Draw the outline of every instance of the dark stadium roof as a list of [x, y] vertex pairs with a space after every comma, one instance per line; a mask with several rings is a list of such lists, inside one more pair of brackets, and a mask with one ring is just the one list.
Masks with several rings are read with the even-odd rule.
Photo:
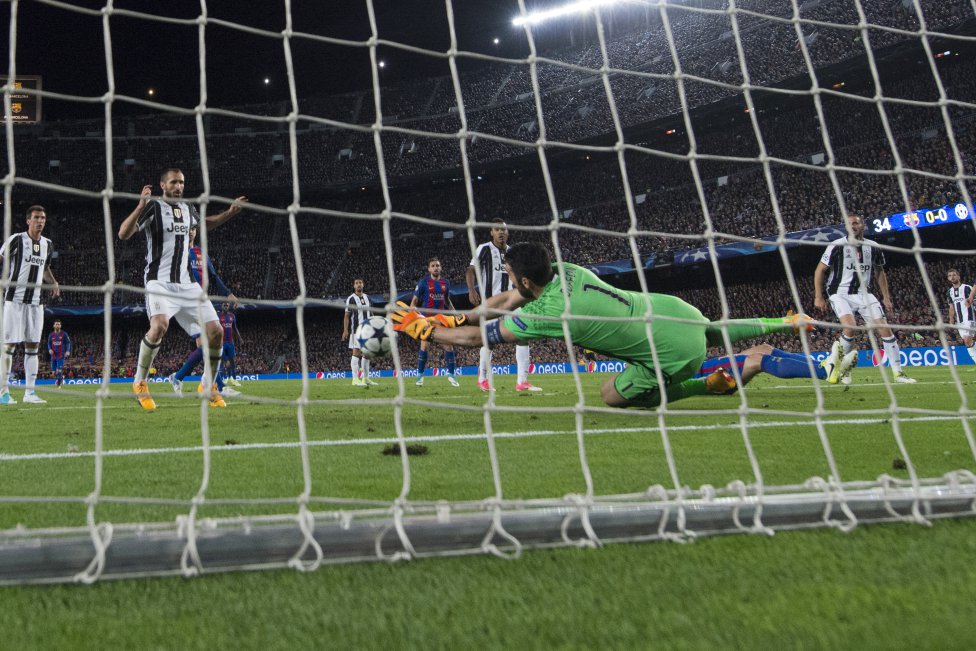
[[[114, 71], [117, 93], [148, 99], [147, 89], [154, 88], [156, 101], [194, 107], [199, 101], [199, 62], [196, 25], [158, 22], [147, 18], [154, 7], [166, 7], [167, 18], [191, 22], [202, 12], [200, 0], [173, 0], [163, 3], [134, 0], [116, 0], [113, 7], [119, 12], [110, 19]], [[86, 15], [41, 1], [18, 3], [17, 74], [43, 76], [44, 90], [98, 98], [108, 90], [101, 10], [106, 0], [69, 0], [65, 3], [89, 10]], [[250, 33], [215, 23], [206, 29], [208, 106], [222, 106], [288, 98], [282, 40]], [[367, 88], [371, 85], [368, 51], [362, 47], [344, 47], [298, 39], [292, 42], [299, 97]], [[509, 21], [518, 11], [517, 0], [456, 0], [453, 4], [459, 49], [524, 57], [525, 35]], [[449, 33], [444, 0], [373, 0], [380, 38], [441, 51], [449, 48]], [[316, 1], [292, 0], [293, 29], [298, 32], [362, 41], [370, 36], [365, 0]], [[207, 1], [208, 17], [278, 33], [285, 28], [284, 0], [241, 2], [234, 0]], [[414, 76], [440, 76], [449, 73], [446, 61], [382, 47], [378, 53], [387, 60], [383, 83]], [[77, 104], [45, 98], [45, 118], [98, 117], [103, 113], [100, 104]], [[4, 3], [0, 33], [9, 34], [10, 3]], [[557, 4], [559, 0], [526, 0], [527, 8]], [[145, 108], [119, 105], [116, 111], [145, 113]]]

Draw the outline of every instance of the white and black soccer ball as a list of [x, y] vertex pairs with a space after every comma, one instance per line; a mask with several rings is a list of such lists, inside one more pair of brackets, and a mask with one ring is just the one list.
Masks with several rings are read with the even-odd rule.
[[361, 323], [354, 334], [356, 344], [364, 356], [370, 359], [386, 356], [390, 354], [392, 347], [392, 341], [395, 334], [389, 321], [383, 317], [372, 316]]

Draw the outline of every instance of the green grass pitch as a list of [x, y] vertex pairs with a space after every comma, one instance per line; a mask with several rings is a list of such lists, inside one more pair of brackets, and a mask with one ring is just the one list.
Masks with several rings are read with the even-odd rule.
[[[481, 557], [331, 566], [310, 574], [287, 571], [224, 574], [194, 579], [140, 579], [76, 586], [0, 588], [0, 618], [5, 648], [84, 648], [115, 643], [143, 648], [456, 647], [461, 643], [492, 647], [630, 647], [646, 648], [763, 647], [968, 648], [976, 615], [976, 518], [917, 525], [871, 525], [845, 535], [832, 530], [778, 533], [774, 538], [741, 535], [706, 539], [683, 545], [664, 543], [526, 552], [517, 562]], [[0, 532], [17, 527], [84, 526], [84, 498], [95, 486], [93, 389], [46, 391], [47, 406], [20, 405], [0, 410]], [[97, 508], [99, 521], [173, 521], [200, 488], [204, 470], [199, 401], [172, 396], [168, 385], [152, 385], [160, 409], [143, 414], [124, 385], [114, 385], [103, 410], [103, 497], [139, 498], [139, 504], [107, 501]], [[393, 501], [404, 481], [400, 458], [381, 454], [395, 434], [391, 399], [399, 393], [394, 379], [365, 391], [344, 381], [309, 381], [309, 404], [304, 409], [311, 466], [313, 509], [332, 509], [336, 500]], [[294, 511], [294, 505], [256, 503], [265, 499], [293, 499], [304, 489], [295, 405], [230, 400], [227, 410], [209, 410], [210, 476], [201, 518]], [[514, 394], [514, 377], [498, 377], [496, 405], [523, 409], [492, 412], [503, 498], [556, 498], [585, 491], [572, 408], [580, 400], [571, 376], [537, 376], [544, 394]], [[431, 402], [403, 407], [402, 424], [407, 437], [424, 437], [429, 454], [410, 458], [410, 500], [478, 500], [495, 495], [482, 408], [486, 398], [468, 377], [457, 390], [435, 376], [421, 389], [404, 378], [405, 395]], [[818, 399], [810, 382], [762, 377], [749, 386], [750, 438], [766, 484], [795, 484], [830, 473], [819, 432], [810, 421]], [[892, 463], [902, 457], [893, 434], [891, 399], [875, 370], [861, 369], [850, 388], [824, 386], [825, 431], [843, 481], [909, 476]], [[924, 478], [959, 469], [976, 472], [976, 463], [959, 419], [923, 410], [959, 411], [961, 390], [971, 401], [976, 373], [961, 368], [962, 388], [955, 386], [947, 369], [913, 369], [920, 383], [891, 387], [909, 460]], [[665, 420], [681, 484], [693, 487], [754, 480], [736, 414], [739, 397], [704, 397], [680, 402]], [[584, 412], [585, 445], [596, 495], [633, 493], [671, 482], [656, 414], [632, 411], [615, 414]], [[300, 397], [300, 382], [256, 382], [245, 385], [246, 393], [284, 401]], [[601, 376], [581, 375], [586, 404], [597, 405]]]

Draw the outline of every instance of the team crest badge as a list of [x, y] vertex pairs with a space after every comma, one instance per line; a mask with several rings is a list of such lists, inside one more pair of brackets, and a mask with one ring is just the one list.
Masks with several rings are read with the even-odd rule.
[[174, 220], [178, 221], [182, 221], [183, 217], [181, 208], [173, 208], [173, 212]]
[[20, 103], [12, 103], [11, 105], [11, 109], [12, 113], [18, 114], [22, 112], [22, 104]]
[[36, 255], [40, 253], [40, 243], [38, 242], [33, 242], [32, 245], [33, 253]]

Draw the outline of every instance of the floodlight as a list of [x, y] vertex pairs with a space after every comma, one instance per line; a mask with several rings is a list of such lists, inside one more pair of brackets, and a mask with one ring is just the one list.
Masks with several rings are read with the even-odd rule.
[[527, 24], [531, 25], [535, 25], [550, 19], [577, 13], [582, 13], [594, 8], [605, 5], [614, 4], [620, 0], [578, 0], [568, 4], [550, 9], [532, 12], [524, 16], [519, 16], [513, 19], [513, 25], [517, 27]]

